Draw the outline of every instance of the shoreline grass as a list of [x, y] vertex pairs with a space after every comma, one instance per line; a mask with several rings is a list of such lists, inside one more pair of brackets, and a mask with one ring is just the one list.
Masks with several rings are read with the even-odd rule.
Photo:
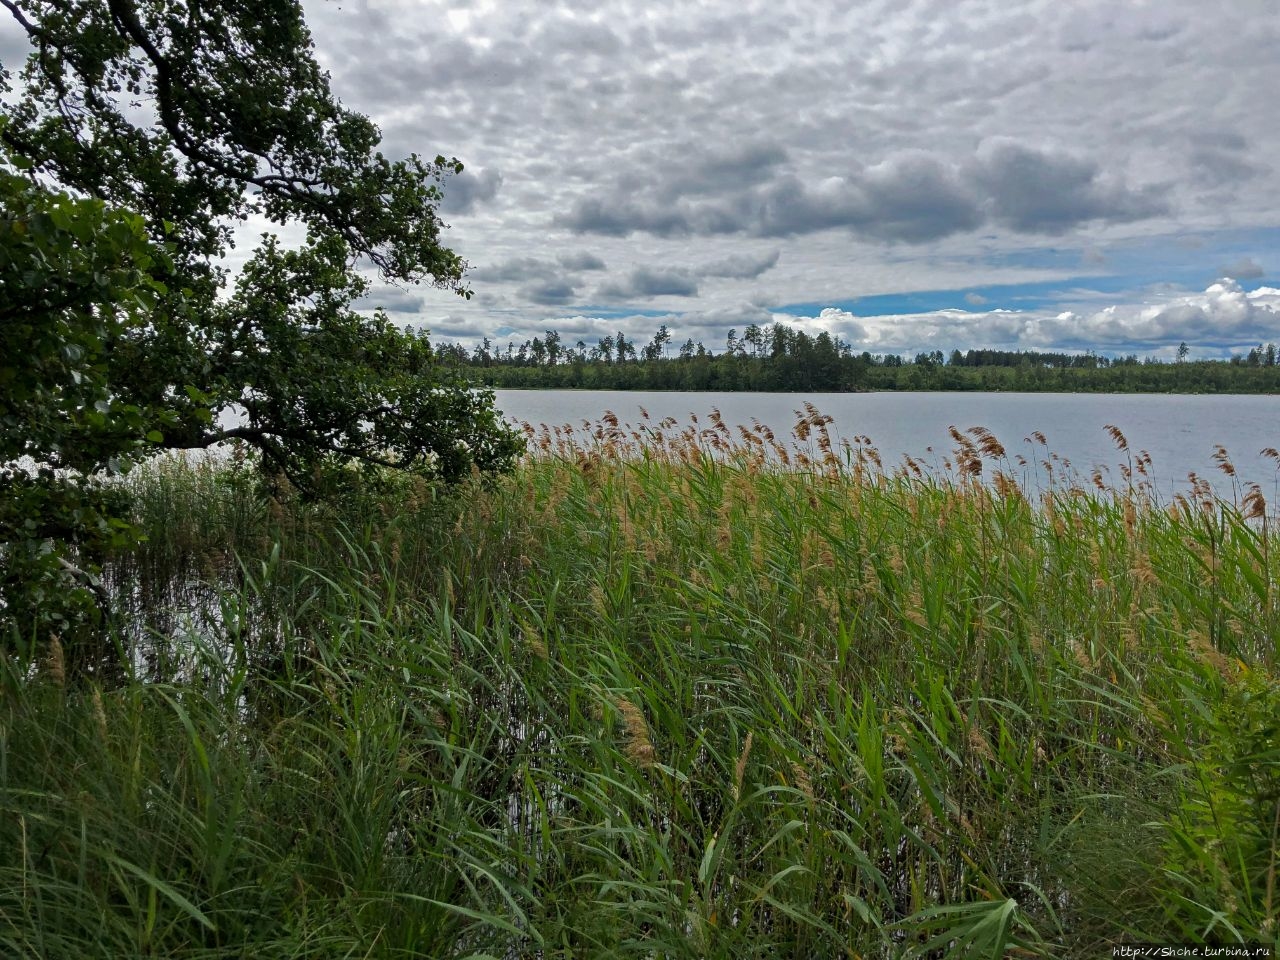
[[514, 477], [448, 492], [396, 477], [325, 508], [262, 496], [246, 465], [172, 463], [130, 479], [149, 541], [106, 571], [127, 619], [127, 679], [59, 677], [44, 649], [5, 653], [0, 681], [0, 949], [12, 956], [337, 957], [1090, 956], [1131, 941], [1274, 942], [1280, 787], [1275, 520], [1253, 488], [1226, 503], [1201, 483], [1168, 504], [1152, 500], [1144, 462], [1116, 437], [1128, 470], [1121, 490], [1061, 477], [1041, 495], [1019, 485], [998, 440], [983, 431], [955, 432], [949, 473], [884, 468], [868, 441], [841, 442], [809, 407], [786, 442], [761, 425], [650, 423], [630, 432], [606, 415], [587, 444], [552, 428], [530, 428], [532, 455]]

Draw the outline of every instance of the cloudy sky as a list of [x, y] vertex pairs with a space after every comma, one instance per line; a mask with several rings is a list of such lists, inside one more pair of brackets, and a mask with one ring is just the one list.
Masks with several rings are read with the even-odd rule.
[[986, 0], [891, 0], [845, 4], [787, 0], [434, 2], [430, 0], [305, 0], [308, 19], [339, 98], [381, 124], [389, 154], [456, 155], [468, 169], [446, 186], [447, 239], [470, 263], [471, 301], [428, 288], [375, 289], [373, 299], [406, 323], [427, 326], [438, 340], [520, 342], [553, 327], [570, 343], [616, 332], [646, 342], [660, 323], [719, 352], [729, 329], [781, 320], [832, 333], [875, 353], [990, 346], [1170, 356], [1185, 339], [1195, 356], [1222, 356], [1280, 336], [1280, 132], [1272, 102], [1280, 83], [1280, 0]]

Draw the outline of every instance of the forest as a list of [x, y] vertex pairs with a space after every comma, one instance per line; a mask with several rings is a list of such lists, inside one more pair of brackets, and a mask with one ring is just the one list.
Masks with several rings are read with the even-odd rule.
[[913, 357], [856, 351], [850, 344], [824, 331], [815, 335], [778, 322], [770, 327], [748, 326], [741, 335], [730, 329], [723, 349], [717, 353], [689, 337], [677, 348], [666, 324], [660, 326], [650, 341], [641, 345], [621, 332], [599, 338], [593, 347], [581, 340], [569, 345], [555, 329], [520, 344], [495, 345], [489, 338], [470, 350], [457, 343], [436, 344], [437, 356], [479, 383], [496, 388], [816, 392], [899, 390], [1143, 393], [1268, 393], [1280, 390], [1276, 344], [1261, 344], [1225, 360], [1189, 359], [1189, 347], [1182, 343], [1173, 362], [1132, 354], [1110, 358], [1092, 351], [1080, 353], [975, 349], [921, 352]]

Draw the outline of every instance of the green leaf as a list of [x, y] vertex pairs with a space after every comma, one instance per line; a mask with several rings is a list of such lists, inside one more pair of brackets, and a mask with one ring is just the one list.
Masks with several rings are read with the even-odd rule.
[[189, 917], [211, 931], [216, 931], [217, 927], [200, 909], [174, 887], [135, 864], [109, 853], [103, 853], [103, 860], [133, 875], [170, 901]]

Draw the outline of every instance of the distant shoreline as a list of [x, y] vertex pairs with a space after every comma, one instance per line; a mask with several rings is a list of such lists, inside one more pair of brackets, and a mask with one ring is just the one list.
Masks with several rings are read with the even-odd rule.
[[477, 382], [477, 386], [489, 387], [496, 390], [538, 392], [567, 391], [577, 393], [637, 392], [707, 394], [725, 393], [791, 396], [832, 395], [931, 393], [1016, 395], [1072, 395], [1221, 396], [1280, 396], [1280, 389], [1247, 391], [1231, 390], [1122, 390], [1085, 389], [1065, 390], [1043, 389], [956, 389], [886, 388], [841, 390], [825, 389], [764, 390], [758, 389], [731, 389], [719, 387], [696, 389], [676, 387], [670, 388], [642, 386], [569, 386], [499, 385]]

